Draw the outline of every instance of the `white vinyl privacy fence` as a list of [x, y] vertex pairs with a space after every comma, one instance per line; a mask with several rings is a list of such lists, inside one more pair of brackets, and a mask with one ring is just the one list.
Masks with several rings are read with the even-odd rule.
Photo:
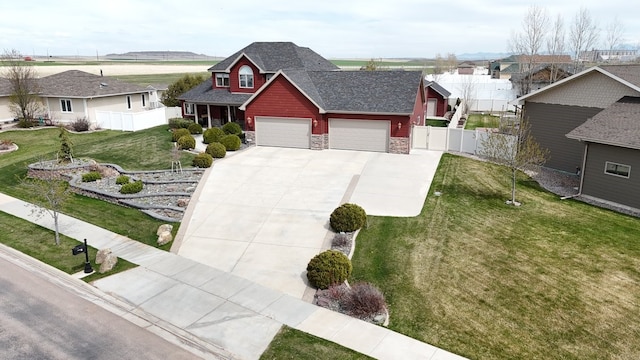
[[421, 149], [445, 151], [459, 152], [471, 154], [482, 154], [482, 147], [483, 140], [490, 134], [484, 130], [470, 130], [442, 127], [420, 126], [414, 126], [412, 133], [412, 148], [417, 149]]
[[136, 113], [128, 112], [96, 111], [96, 122], [99, 127], [103, 129], [119, 130], [124, 131], [135, 131], [142, 130], [161, 125], [166, 124], [168, 117], [176, 117], [174, 109], [170, 108], [161, 107], [154, 109]]

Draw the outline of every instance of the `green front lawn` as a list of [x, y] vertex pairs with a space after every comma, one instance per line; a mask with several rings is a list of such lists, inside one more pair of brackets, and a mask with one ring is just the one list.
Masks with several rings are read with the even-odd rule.
[[259, 359], [264, 360], [303, 360], [326, 359], [342, 359], [347, 360], [354, 359], [371, 359], [370, 357], [341, 346], [337, 344], [297, 330], [291, 328], [284, 325], [282, 328]]
[[[435, 176], [421, 215], [413, 218], [369, 217], [369, 227], [360, 232], [353, 261], [354, 270], [350, 282], [369, 281], [380, 287], [387, 298], [391, 316], [390, 328], [396, 331], [464, 356], [477, 359], [640, 359], [640, 220], [571, 200], [563, 200], [543, 190], [532, 180], [519, 182], [517, 195], [523, 205], [518, 208], [503, 204], [509, 197], [508, 177], [503, 169], [494, 165], [445, 153]], [[433, 191], [442, 191], [441, 197], [434, 196]]]
[[[114, 163], [128, 170], [143, 170], [168, 169], [171, 165], [171, 150], [173, 146], [166, 125], [136, 132], [104, 131], [80, 134], [71, 134], [75, 156], [92, 158], [99, 162]], [[157, 238], [156, 233], [157, 227], [163, 223], [137, 210], [82, 196], [76, 195], [65, 205], [64, 213], [83, 220], [138, 241], [155, 246]], [[0, 155], [0, 191], [29, 202], [29, 194], [18, 186], [17, 178], [25, 176], [28, 164], [43, 159], [47, 160], [54, 159], [59, 144], [57, 127], [51, 129], [7, 131], [0, 133], [0, 140], [9, 139], [19, 145], [19, 151]], [[183, 153], [181, 160], [185, 167], [189, 166], [194, 155], [187, 153]]]

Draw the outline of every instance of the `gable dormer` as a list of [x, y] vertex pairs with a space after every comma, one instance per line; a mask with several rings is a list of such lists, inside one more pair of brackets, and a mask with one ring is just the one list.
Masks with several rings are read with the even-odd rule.
[[266, 75], [262, 73], [258, 67], [245, 56], [243, 56], [231, 66], [229, 74], [230, 91], [240, 93], [255, 93], [259, 88], [263, 86], [266, 81]]

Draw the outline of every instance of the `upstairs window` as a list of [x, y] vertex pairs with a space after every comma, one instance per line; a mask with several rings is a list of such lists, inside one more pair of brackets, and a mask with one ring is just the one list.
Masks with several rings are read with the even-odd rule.
[[240, 88], [252, 88], [254, 87], [253, 82], [254, 84], [253, 73], [251, 67], [245, 65], [240, 68], [239, 73], [239, 80]]
[[630, 174], [630, 166], [606, 161], [605, 166], [605, 173], [611, 175], [627, 178], [629, 178]]
[[216, 86], [219, 87], [229, 87], [230, 85], [229, 78], [229, 74], [223, 73], [217, 73], [216, 75], [215, 73], [216, 82]]

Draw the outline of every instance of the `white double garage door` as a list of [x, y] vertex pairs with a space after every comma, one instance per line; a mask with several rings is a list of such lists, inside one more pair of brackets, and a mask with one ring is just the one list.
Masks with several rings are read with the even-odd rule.
[[[390, 121], [384, 120], [361, 120], [339, 119], [329, 119], [329, 148], [334, 149], [369, 151], [380, 152], [388, 152]], [[311, 148], [311, 140], [312, 124], [311, 119], [262, 117], [255, 117], [255, 126], [256, 145], [265, 146], [303, 148]]]

